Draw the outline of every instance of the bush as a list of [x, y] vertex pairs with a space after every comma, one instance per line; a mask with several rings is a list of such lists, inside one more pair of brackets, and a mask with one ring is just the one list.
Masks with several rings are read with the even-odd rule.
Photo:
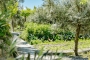
[[21, 39], [22, 38], [28, 41], [33, 40], [42, 39], [47, 40], [51, 35], [50, 30], [51, 32], [50, 25], [39, 24], [33, 23], [25, 23], [25, 28], [21, 35]]
[[74, 34], [73, 33], [69, 31], [64, 31], [66, 32], [61, 32], [60, 35], [60, 39], [63, 40], [67, 40], [68, 41], [74, 39]]
[[[63, 32], [61, 31], [56, 32], [54, 29], [54, 31], [51, 29], [51, 25], [40, 24], [34, 23], [30, 22], [32, 23], [25, 23], [24, 28], [25, 28], [21, 35], [21, 39], [22, 37], [23, 39], [28, 41], [29, 42], [32, 40], [37, 40], [38, 39], [43, 41], [46, 40], [54, 40], [52, 41], [59, 40], [72, 40], [74, 38], [74, 34], [73, 36], [72, 32], [68, 31]], [[53, 32], [55, 31], [55, 33], [51, 33]]]

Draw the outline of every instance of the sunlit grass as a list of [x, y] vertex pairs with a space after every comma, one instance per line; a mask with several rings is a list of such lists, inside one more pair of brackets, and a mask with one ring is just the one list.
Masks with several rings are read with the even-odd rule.
[[[56, 51], [58, 48], [58, 51], [69, 50], [73, 50], [74, 48], [74, 40], [69, 41], [57, 40], [53, 42], [50, 42], [46, 41], [41, 43], [41, 42], [37, 44], [34, 44], [34, 48], [35, 47], [38, 49], [42, 49], [40, 48], [44, 47], [44, 50]], [[81, 49], [90, 48], [90, 39], [85, 40], [81, 40], [80, 38], [79, 42], [79, 46], [78, 44], [79, 49]]]

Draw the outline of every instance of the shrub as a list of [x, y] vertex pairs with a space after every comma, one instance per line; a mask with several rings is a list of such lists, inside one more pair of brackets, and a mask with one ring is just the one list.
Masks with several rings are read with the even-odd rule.
[[[31, 23], [25, 23], [24, 28], [25, 28], [21, 35], [21, 39], [22, 38], [28, 41], [29, 43], [31, 40], [35, 40], [39, 39], [44, 41], [45, 40], [54, 40], [52, 41], [59, 40], [72, 40], [74, 38], [74, 34], [71, 33], [73, 32], [68, 31], [62, 32], [64, 31], [59, 31], [59, 29], [57, 33], [54, 29], [53, 31], [51, 28], [51, 25], [40, 24], [29, 22]], [[53, 34], [54, 31], [56, 32], [54, 33]]]
[[30, 22], [32, 23], [25, 23], [25, 28], [21, 35], [21, 39], [22, 38], [28, 41], [32, 40], [41, 39], [47, 40], [50, 36], [51, 35], [50, 30], [51, 32], [50, 25], [38, 24], [34, 23]]

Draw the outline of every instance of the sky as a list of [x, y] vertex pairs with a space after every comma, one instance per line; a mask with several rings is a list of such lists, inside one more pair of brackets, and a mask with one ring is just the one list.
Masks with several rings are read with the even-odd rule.
[[33, 9], [34, 6], [39, 7], [43, 4], [43, 1], [41, 0], [24, 0], [23, 6], [24, 8], [27, 7], [31, 9]]

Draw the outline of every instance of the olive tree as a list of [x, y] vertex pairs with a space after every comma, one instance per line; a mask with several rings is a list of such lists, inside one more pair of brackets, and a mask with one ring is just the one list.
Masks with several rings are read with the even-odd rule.
[[68, 0], [62, 3], [64, 4], [61, 6], [63, 6], [60, 10], [62, 11], [58, 13], [58, 17], [61, 19], [57, 20], [58, 22], [59, 23], [63, 25], [63, 27], [69, 27], [67, 26], [71, 27], [75, 27], [75, 44], [74, 51], [76, 56], [78, 56], [78, 44], [79, 36], [82, 31], [89, 31], [90, 29], [89, 30], [90, 26], [89, 28], [90, 24], [89, 21], [90, 23], [90, 17], [89, 19], [90, 13], [90, 8], [89, 10], [90, 6], [90, 1], [88, 0], [72, 0], [74, 1], [70, 0]]
[[[61, 28], [62, 27], [64, 29], [71, 27], [73, 27], [75, 30], [75, 44], [74, 51], [76, 56], [78, 56], [78, 42], [80, 33], [82, 33], [82, 31], [86, 32], [84, 31], [89, 31], [90, 22], [89, 24], [90, 20], [90, 17], [89, 19], [90, 13], [90, 8], [89, 10], [90, 6], [90, 1], [88, 0], [44, 0], [44, 4], [42, 10], [42, 12], [39, 8], [40, 12], [40, 13], [36, 15], [36, 16], [40, 18], [45, 17], [43, 18], [45, 22], [46, 21], [51, 21], [51, 22], [59, 24]], [[43, 20], [38, 19], [38, 20], [43, 21]]]

